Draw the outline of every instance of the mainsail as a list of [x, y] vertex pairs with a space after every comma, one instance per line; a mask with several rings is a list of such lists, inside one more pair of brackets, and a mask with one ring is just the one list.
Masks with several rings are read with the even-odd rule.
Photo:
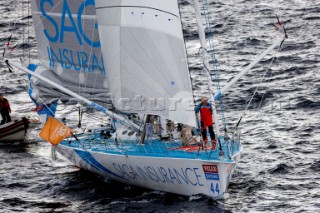
[[[108, 86], [106, 79], [106, 72], [101, 51], [94, 4], [94, 0], [31, 0], [32, 6], [32, 13], [38, 45], [39, 57], [41, 64], [35, 71], [42, 74], [41, 75], [89, 99], [105, 103], [109, 101]], [[69, 96], [54, 89], [48, 85], [32, 77], [31, 80], [33, 90], [31, 95], [36, 101], [40, 98], [43, 102], [50, 103], [55, 99], [70, 100]]]
[[104, 65], [107, 71], [108, 83], [114, 105], [118, 109], [126, 112], [158, 115], [179, 122], [193, 126], [197, 126], [194, 111], [194, 105], [184, 40], [182, 32], [182, 27], [178, 5], [177, 1], [169, 0], [95, 0], [99, 29], [99, 34], [102, 39], [101, 44], [104, 60]]

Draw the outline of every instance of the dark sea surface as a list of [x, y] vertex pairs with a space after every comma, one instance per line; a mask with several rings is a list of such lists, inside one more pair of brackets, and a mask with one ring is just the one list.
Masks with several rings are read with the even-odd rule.
[[[221, 84], [224, 85], [257, 55], [270, 45], [275, 38], [276, 33], [270, 24], [275, 22], [275, 12], [283, 19], [290, 38], [285, 42], [280, 53], [274, 52], [266, 58], [229, 91], [224, 99], [227, 123], [234, 124], [239, 119], [257, 86], [260, 87], [241, 123], [244, 152], [229, 188], [229, 198], [217, 201], [201, 196], [186, 197], [129, 186], [104, 179], [94, 174], [79, 169], [62, 159], [55, 162], [50, 161], [50, 146], [38, 139], [35, 132], [28, 143], [0, 144], [0, 212], [313, 212], [320, 212], [320, 74], [319, 70], [320, 60], [320, 0], [279, 0], [250, 1], [236, 0], [215, 1], [209, 0], [217, 57], [221, 66]], [[31, 16], [28, 15], [28, 1], [22, 1], [24, 11], [20, 0], [0, 0], [0, 45], [4, 45], [4, 41], [11, 33], [14, 23], [13, 42], [21, 43], [13, 54], [14, 58], [30, 55], [33, 62], [37, 62], [37, 50]], [[195, 94], [198, 98], [206, 87], [203, 75], [199, 74], [202, 60], [198, 54], [199, 44], [194, 14], [191, 0], [180, 0], [182, 18]], [[14, 112], [24, 115], [29, 113], [34, 108], [26, 92], [28, 84], [27, 76], [19, 71], [9, 72], [2, 60], [0, 66], [0, 92], [5, 93], [12, 105]], [[260, 80], [274, 55], [278, 57], [260, 86]], [[72, 112], [70, 107], [59, 111], [63, 113]], [[76, 123], [76, 111], [70, 116]]]

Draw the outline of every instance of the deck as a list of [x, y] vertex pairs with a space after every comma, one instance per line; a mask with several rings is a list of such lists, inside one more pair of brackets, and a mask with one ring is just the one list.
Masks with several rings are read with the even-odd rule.
[[238, 142], [231, 142], [226, 143], [223, 137], [220, 137], [223, 153], [221, 156], [218, 143], [215, 150], [211, 149], [211, 143], [207, 143], [207, 147], [202, 148], [202, 147], [198, 145], [182, 146], [181, 141], [173, 140], [168, 141], [155, 139], [147, 139], [144, 144], [140, 144], [137, 140], [125, 140], [110, 138], [106, 139], [98, 133], [85, 134], [77, 135], [78, 140], [71, 138], [65, 140], [61, 142], [61, 145], [73, 148], [88, 150], [95, 152], [126, 155], [137, 156], [176, 158], [210, 160], [214, 160], [226, 162], [232, 162], [231, 156], [235, 155], [241, 150]]

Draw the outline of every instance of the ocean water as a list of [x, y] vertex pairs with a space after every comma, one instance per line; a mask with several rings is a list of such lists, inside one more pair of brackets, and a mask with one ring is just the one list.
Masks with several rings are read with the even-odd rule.
[[[31, 143], [0, 144], [0, 212], [320, 212], [320, 75], [319, 71], [320, 59], [320, 2], [315, 0], [281, 0], [277, 2], [271, 0], [257, 1], [230, 0], [220, 1], [209, 0], [217, 57], [221, 66], [221, 85], [225, 84], [274, 40], [275, 32], [270, 24], [276, 22], [275, 13], [284, 21], [289, 37], [279, 54], [275, 52], [267, 57], [228, 92], [224, 98], [225, 116], [229, 124], [236, 123], [257, 87], [259, 88], [241, 123], [244, 152], [229, 188], [229, 198], [216, 201], [203, 196], [187, 197], [130, 186], [110, 181], [91, 173], [79, 169], [62, 159], [55, 162], [50, 161], [50, 146], [38, 139], [35, 132], [31, 137]], [[17, 58], [30, 55], [30, 61], [36, 61], [37, 55], [36, 42], [31, 18], [28, 14], [28, 1], [12, 0], [0, 0], [0, 43], [2, 46], [13, 28], [13, 42], [20, 42], [12, 57]], [[191, 0], [179, 0], [190, 67], [196, 97], [200, 97], [206, 87], [203, 75], [199, 74], [201, 67], [201, 59], [198, 54], [199, 44]], [[28, 83], [26, 75], [19, 71], [9, 72], [4, 63], [0, 60], [0, 92], [6, 94], [15, 112], [23, 115], [32, 114], [33, 105], [26, 94]], [[71, 113], [71, 117], [76, 123], [76, 112], [71, 107], [59, 110], [59, 113]], [[272, 56], [276, 56], [275, 62], [260, 85], [260, 81], [271, 60]]]

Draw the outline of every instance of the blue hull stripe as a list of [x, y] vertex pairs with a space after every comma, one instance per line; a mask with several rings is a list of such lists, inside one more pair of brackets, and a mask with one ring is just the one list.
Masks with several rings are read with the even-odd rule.
[[114, 173], [108, 169], [106, 168], [102, 165], [88, 152], [74, 149], [74, 150], [81, 159], [94, 168], [105, 173], [107, 173], [114, 176], [122, 179], [127, 180], [127, 179], [118, 175]]

